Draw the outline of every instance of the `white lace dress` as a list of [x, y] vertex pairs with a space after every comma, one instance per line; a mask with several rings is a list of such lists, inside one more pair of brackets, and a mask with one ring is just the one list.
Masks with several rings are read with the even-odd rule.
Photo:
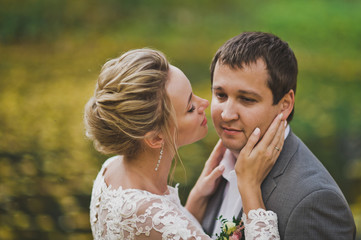
[[[94, 182], [90, 206], [90, 217], [91, 227], [94, 239], [98, 240], [103, 239], [109, 240], [122, 239], [148, 239], [176, 239], [212, 239], [205, 234], [197, 220], [181, 205], [178, 193], [178, 188], [168, 187], [169, 195], [157, 195], [143, 190], [133, 189], [123, 189], [120, 187], [116, 189], [106, 185], [103, 175], [104, 170], [109, 163], [116, 158], [110, 158], [103, 164], [102, 168]], [[242, 219], [245, 224], [245, 235], [247, 240], [254, 239], [279, 239], [277, 223], [277, 215], [271, 211], [266, 211], [262, 209], [250, 211], [247, 219], [244, 213]]]

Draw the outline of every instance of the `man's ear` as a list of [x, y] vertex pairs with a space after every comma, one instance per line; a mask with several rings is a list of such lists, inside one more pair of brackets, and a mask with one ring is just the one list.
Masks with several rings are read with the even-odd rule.
[[150, 131], [152, 132], [148, 132], [145, 136], [144, 141], [150, 148], [161, 148], [164, 143], [164, 139], [162, 134], [161, 133], [157, 133], [154, 131]]
[[294, 105], [295, 97], [294, 92], [292, 89], [287, 93], [286, 93], [282, 99], [281, 99], [279, 103], [280, 109], [280, 113], [283, 113], [283, 119], [281, 120], [286, 120], [291, 113], [293, 109]]

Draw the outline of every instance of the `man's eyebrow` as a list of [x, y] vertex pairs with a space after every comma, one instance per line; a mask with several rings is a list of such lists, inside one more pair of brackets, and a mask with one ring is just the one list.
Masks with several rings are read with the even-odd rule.
[[251, 95], [258, 98], [262, 99], [262, 96], [257, 93], [253, 91], [239, 90], [238, 89], [238, 93], [242, 94]]
[[[236, 91], [241, 94], [253, 95], [253, 96], [261, 98], [261, 96], [257, 93], [253, 91], [241, 90]], [[222, 90], [224, 89], [220, 86], [213, 86], [212, 85], [211, 90]]]
[[[236, 91], [240, 94], [245, 95], [252, 95], [254, 97], [261, 99], [263, 99], [263, 97], [257, 93], [253, 91], [241, 90]], [[212, 92], [214, 90], [223, 91], [223, 88], [220, 86], [212, 86], [211, 88]]]

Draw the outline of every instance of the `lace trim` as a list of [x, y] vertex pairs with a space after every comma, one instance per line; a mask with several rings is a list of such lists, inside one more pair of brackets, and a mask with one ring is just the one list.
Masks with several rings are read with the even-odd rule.
[[168, 186], [169, 195], [159, 195], [153, 194], [147, 191], [135, 189], [123, 189], [120, 187], [112, 190], [111, 186], [107, 186], [102, 175], [104, 167], [108, 164], [107, 161], [94, 182], [90, 208], [90, 221], [94, 239], [142, 239], [146, 238], [150, 240], [157, 239], [210, 239], [202, 230], [199, 224], [196, 220], [181, 204], [178, 195], [178, 184], [175, 188]]
[[277, 214], [272, 211], [267, 211], [263, 209], [259, 208], [259, 209], [249, 211], [248, 216], [243, 212], [242, 219], [245, 225], [245, 236], [247, 240], [270, 240], [268, 239], [276, 240], [280, 239], [278, 228]]

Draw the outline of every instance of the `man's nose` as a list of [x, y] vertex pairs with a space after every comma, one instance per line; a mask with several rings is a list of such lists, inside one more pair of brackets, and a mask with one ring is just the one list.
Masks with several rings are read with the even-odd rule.
[[235, 110], [235, 108], [231, 101], [228, 101], [224, 106], [224, 108], [221, 114], [221, 116], [224, 121], [228, 121], [237, 120], [239, 118], [238, 114]]

